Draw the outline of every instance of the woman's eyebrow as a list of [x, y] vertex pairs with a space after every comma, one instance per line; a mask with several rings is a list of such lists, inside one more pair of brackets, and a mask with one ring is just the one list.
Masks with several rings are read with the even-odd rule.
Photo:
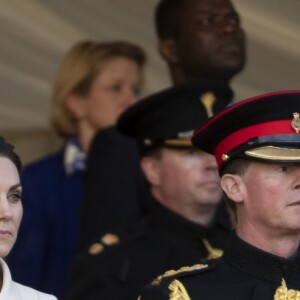
[[21, 183], [18, 183], [14, 185], [9, 188], [9, 192], [10, 191], [17, 189], [19, 187], [21, 187]]

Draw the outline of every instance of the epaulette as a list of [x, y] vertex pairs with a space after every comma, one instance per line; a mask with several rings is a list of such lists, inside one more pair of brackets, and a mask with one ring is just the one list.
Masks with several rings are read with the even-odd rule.
[[89, 255], [96, 256], [120, 248], [124, 245], [126, 245], [131, 242], [135, 241], [145, 235], [147, 231], [147, 220], [142, 220], [134, 225], [130, 225], [125, 228], [123, 227], [118, 230], [118, 229], [105, 233], [98, 238], [88, 247], [87, 251]]
[[[216, 265], [215, 261], [211, 261], [206, 264], [198, 264], [188, 267], [183, 267], [178, 270], [171, 270], [166, 272], [162, 275], [157, 277], [151, 284], [145, 287], [142, 293], [138, 299], [143, 300], [144, 293], [147, 293], [146, 299], [151, 299], [155, 297], [159, 294], [160, 295], [168, 296], [170, 300], [190, 300], [188, 292], [182, 281], [182, 279], [202, 273], [204, 273], [215, 269]], [[151, 297], [148, 296], [151, 295]]]
[[184, 277], [189, 276], [196, 274], [205, 272], [214, 269], [215, 265], [212, 261], [206, 264], [196, 264], [192, 266], [184, 266], [177, 270], [169, 270], [164, 273], [165, 274], [160, 275], [153, 280], [151, 284], [152, 286], [156, 286], [159, 285], [165, 280], [169, 281]]

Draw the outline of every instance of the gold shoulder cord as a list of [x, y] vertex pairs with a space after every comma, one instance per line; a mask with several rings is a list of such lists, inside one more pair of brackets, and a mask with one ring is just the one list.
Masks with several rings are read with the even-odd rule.
[[207, 257], [205, 258], [209, 259], [207, 260], [214, 259], [221, 257], [223, 254], [223, 250], [217, 248], [213, 248], [210, 243], [206, 239], [202, 239], [202, 241], [208, 253]]
[[191, 300], [183, 284], [178, 280], [173, 280], [169, 286], [170, 294], [169, 296], [171, 297], [168, 299], [173, 300]]
[[171, 276], [184, 272], [190, 272], [195, 270], [199, 270], [205, 268], [209, 267], [208, 266], [207, 264], [196, 264], [190, 267], [188, 266], [182, 267], [178, 270], [171, 270], [167, 271], [162, 275], [160, 275], [152, 281], [151, 285], [159, 285], [161, 282], [163, 278]]
[[[175, 280], [171, 282], [171, 283], [168, 287], [170, 291], [170, 300], [191, 300], [185, 288], [182, 283], [178, 280]], [[137, 300], [141, 300], [141, 296], [139, 296]]]
[[282, 278], [281, 286], [277, 288], [277, 289], [274, 296], [274, 300], [300, 300], [300, 291], [291, 289], [288, 289], [286, 283], [284, 279]]

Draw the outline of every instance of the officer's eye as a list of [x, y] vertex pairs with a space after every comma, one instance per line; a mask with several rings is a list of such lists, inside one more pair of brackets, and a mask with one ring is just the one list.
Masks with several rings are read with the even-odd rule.
[[284, 172], [283, 173], [287, 172], [289, 168], [287, 167], [289, 166], [283, 165], [281, 166], [280, 166], [276, 169], [280, 172]]
[[194, 155], [198, 153], [198, 151], [195, 147], [195, 149], [193, 148], [189, 148], [191, 149], [187, 149], [186, 152], [186, 153], [190, 155]]

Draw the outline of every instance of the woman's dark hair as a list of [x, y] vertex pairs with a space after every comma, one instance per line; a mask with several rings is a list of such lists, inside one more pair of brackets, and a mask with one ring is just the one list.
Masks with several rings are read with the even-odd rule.
[[4, 157], [8, 159], [13, 162], [17, 169], [19, 174], [20, 175], [22, 167], [21, 161], [19, 157], [14, 151], [14, 146], [6, 142], [4, 138], [0, 136], [0, 157]]

